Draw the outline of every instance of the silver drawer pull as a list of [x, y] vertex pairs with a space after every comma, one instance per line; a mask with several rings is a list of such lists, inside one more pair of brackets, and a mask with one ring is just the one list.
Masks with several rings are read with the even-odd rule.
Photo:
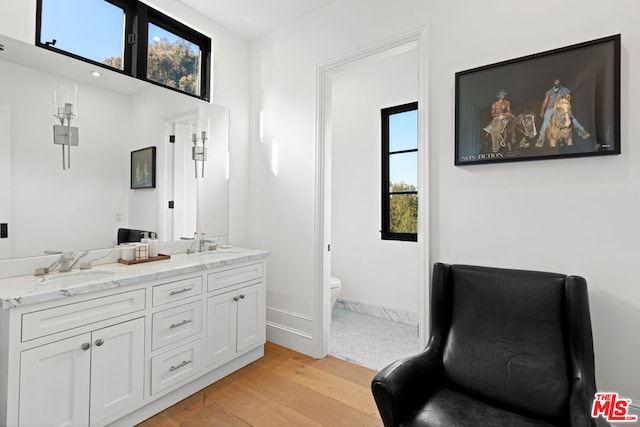
[[168, 327], [171, 329], [173, 329], [184, 325], [192, 322], [192, 320], [186, 319], [178, 323], [172, 324]]
[[176, 366], [172, 366], [169, 368], [169, 372], [175, 371], [176, 370], [182, 367], [191, 363], [191, 360], [187, 361], [184, 361]]
[[171, 296], [179, 294], [190, 291], [193, 289], [191, 288], [185, 288], [178, 290], [174, 290], [169, 293], [170, 297]]

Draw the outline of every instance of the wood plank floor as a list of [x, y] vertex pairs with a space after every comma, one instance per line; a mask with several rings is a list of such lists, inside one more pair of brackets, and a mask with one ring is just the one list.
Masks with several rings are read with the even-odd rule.
[[269, 426], [283, 427], [288, 426], [383, 426], [370, 391], [370, 383], [375, 371], [332, 357], [315, 359], [269, 342], [265, 346], [265, 356], [259, 360], [213, 384], [138, 425], [138, 427]]

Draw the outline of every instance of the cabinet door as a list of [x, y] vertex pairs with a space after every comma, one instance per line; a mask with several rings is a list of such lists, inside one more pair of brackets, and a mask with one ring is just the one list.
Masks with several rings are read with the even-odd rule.
[[265, 291], [263, 282], [240, 289], [238, 293], [237, 334], [237, 352], [240, 352], [265, 342], [266, 336], [266, 321], [265, 316], [266, 310]]
[[97, 422], [129, 406], [141, 401], [143, 397], [144, 375], [144, 317], [94, 331], [92, 335], [91, 386], [91, 424]]
[[89, 425], [89, 400], [91, 349], [91, 335], [87, 333], [21, 352], [20, 375], [20, 396], [19, 425], [27, 427], [36, 426], [76, 426]]
[[207, 365], [213, 364], [232, 356], [236, 351], [236, 331], [237, 295], [237, 291], [232, 291], [208, 298], [207, 309], [207, 320], [206, 361]]

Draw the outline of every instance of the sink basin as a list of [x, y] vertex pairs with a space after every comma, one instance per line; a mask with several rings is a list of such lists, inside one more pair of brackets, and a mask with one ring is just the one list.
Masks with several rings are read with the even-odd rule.
[[203, 257], [219, 255], [235, 254], [239, 254], [239, 252], [237, 251], [226, 249], [219, 249], [215, 250], [207, 251], [200, 252], [196, 254], [199, 257]]
[[197, 253], [195, 254], [196, 258], [201, 262], [214, 261], [227, 258], [232, 258], [241, 252], [230, 250], [214, 250], [212, 251], [208, 251]]
[[59, 273], [55, 275], [45, 276], [37, 282], [39, 286], [73, 285], [107, 278], [113, 275], [114, 271], [100, 270], [82, 270], [78, 271]]

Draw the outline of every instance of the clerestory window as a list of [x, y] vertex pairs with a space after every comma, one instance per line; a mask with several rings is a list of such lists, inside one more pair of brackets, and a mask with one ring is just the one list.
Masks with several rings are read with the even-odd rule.
[[68, 56], [127, 74], [140, 79], [207, 100], [210, 94], [211, 39], [187, 26], [136, 0], [37, 0], [36, 45]]
[[382, 222], [381, 236], [383, 240], [417, 241], [418, 221], [418, 102], [411, 103], [387, 108], [381, 110], [382, 147], [381, 166], [382, 184], [381, 188]]

